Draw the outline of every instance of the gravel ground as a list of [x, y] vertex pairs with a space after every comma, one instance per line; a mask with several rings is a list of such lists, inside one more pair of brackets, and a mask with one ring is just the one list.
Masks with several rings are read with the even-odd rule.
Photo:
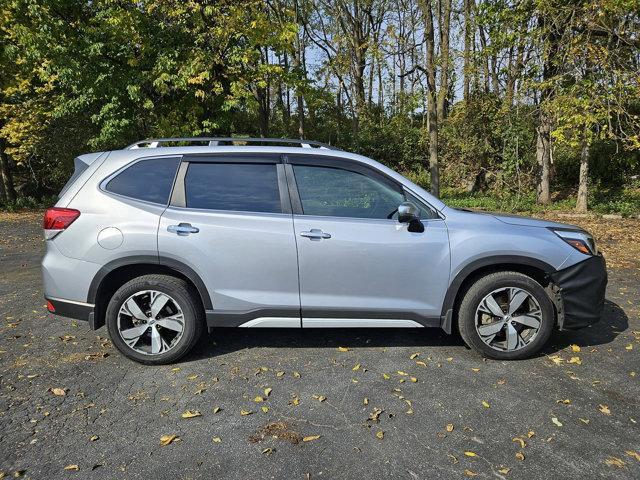
[[[205, 337], [194, 352], [175, 366], [147, 367], [130, 362], [115, 352], [103, 329], [93, 333], [83, 323], [46, 314], [42, 297], [39, 264], [43, 249], [38, 215], [26, 214], [0, 217], [0, 477], [109, 479], [118, 478], [186, 479], [191, 478], [427, 478], [640, 478], [639, 426], [640, 279], [637, 266], [610, 269], [605, 313], [601, 323], [580, 332], [554, 334], [550, 346], [537, 358], [515, 362], [484, 361], [464, 347], [460, 339], [435, 330], [401, 330], [215, 331]], [[187, 410], [197, 416], [183, 419]], [[629, 226], [637, 233], [640, 222]]]

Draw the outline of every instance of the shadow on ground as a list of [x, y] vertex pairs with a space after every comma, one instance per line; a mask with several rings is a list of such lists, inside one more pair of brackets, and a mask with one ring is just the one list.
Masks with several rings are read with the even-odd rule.
[[[439, 329], [431, 328], [425, 329], [269, 329], [218, 328], [213, 330], [200, 341], [196, 349], [183, 360], [187, 362], [212, 357], [246, 349], [267, 347], [272, 348], [334, 348], [345, 346], [356, 348], [369, 347], [435, 347], [464, 346], [462, 339], [457, 333], [450, 335]], [[549, 343], [537, 356], [542, 356], [555, 353], [574, 343], [582, 347], [608, 344], [628, 328], [628, 317], [622, 308], [614, 302], [606, 300], [602, 318], [597, 324], [585, 329], [574, 331], [554, 332]]]

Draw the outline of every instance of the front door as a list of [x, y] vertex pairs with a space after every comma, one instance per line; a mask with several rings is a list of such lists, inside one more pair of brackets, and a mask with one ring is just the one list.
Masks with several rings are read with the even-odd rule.
[[159, 226], [158, 245], [161, 264], [167, 258], [184, 263], [201, 277], [211, 298], [211, 307], [207, 309], [208, 326], [300, 327], [298, 275], [296, 250], [290, 206], [283, 166], [278, 155], [247, 156], [223, 155], [217, 156], [185, 158], [179, 170], [170, 205], [162, 215]]
[[[298, 188], [293, 188], [294, 220], [299, 263], [301, 310], [303, 327], [330, 327], [431, 326], [440, 325], [440, 312], [449, 277], [449, 246], [446, 226], [435, 211], [408, 193], [399, 185], [375, 170], [352, 163], [292, 156], [287, 160], [288, 180]], [[400, 224], [396, 218], [397, 206], [408, 199], [419, 204], [425, 230], [421, 233], [408, 232], [407, 224]]]

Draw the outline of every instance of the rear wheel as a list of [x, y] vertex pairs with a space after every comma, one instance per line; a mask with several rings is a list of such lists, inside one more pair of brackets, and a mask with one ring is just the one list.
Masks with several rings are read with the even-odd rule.
[[555, 312], [553, 304], [542, 286], [532, 278], [518, 272], [497, 272], [481, 278], [473, 284], [465, 294], [459, 309], [459, 329], [465, 343], [487, 357], [498, 359], [516, 359], [527, 358], [541, 349], [550, 337], [555, 321]]
[[203, 311], [196, 292], [186, 281], [167, 275], [145, 275], [129, 281], [117, 290], [111, 299], [107, 308], [106, 321], [111, 340], [118, 350], [130, 359], [146, 364], [164, 364], [176, 361], [188, 352], [197, 342], [202, 332], [204, 324]]

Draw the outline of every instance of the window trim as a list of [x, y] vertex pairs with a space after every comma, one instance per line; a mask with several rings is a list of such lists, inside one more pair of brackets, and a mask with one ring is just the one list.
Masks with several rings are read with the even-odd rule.
[[[222, 154], [202, 154], [184, 155], [177, 174], [174, 189], [168, 205], [173, 208], [181, 208], [192, 210], [226, 214], [279, 215], [292, 215], [292, 209], [284, 167], [280, 154], [263, 154], [257, 153], [233, 154], [226, 153]], [[192, 163], [256, 164], [274, 164], [276, 168], [278, 193], [280, 198], [281, 212], [262, 212], [246, 210], [231, 210], [191, 207], [186, 205], [186, 187], [185, 182], [188, 169]]]
[[[124, 165], [103, 179], [98, 184], [98, 189], [103, 193], [112, 197], [121, 198], [149, 205], [165, 207], [165, 208], [170, 204], [176, 184], [176, 180], [180, 168], [183, 155], [179, 154], [174, 154], [172, 155], [151, 156], [139, 157]], [[161, 159], [178, 159], [178, 164], [171, 186], [168, 197], [166, 202], [160, 203], [120, 194], [109, 190], [106, 187], [111, 180], [132, 166], [140, 162], [150, 160], [158, 160]]]

